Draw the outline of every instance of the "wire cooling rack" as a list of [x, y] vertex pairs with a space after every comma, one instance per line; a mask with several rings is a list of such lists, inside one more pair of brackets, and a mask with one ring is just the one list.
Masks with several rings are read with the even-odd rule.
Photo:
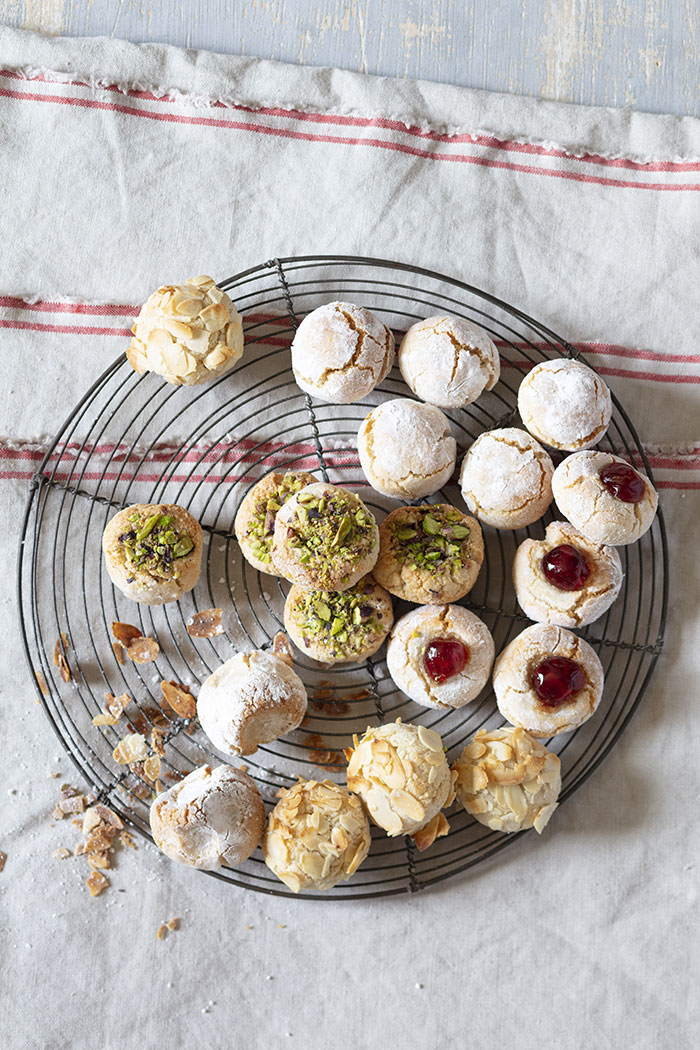
[[[242, 558], [233, 534], [234, 513], [251, 485], [271, 470], [303, 469], [356, 490], [380, 519], [396, 504], [367, 487], [355, 450], [358, 425], [373, 405], [388, 398], [410, 394], [396, 368], [370, 397], [354, 407], [313, 402], [294, 384], [288, 350], [300, 318], [326, 301], [355, 301], [378, 313], [398, 336], [416, 320], [442, 312], [473, 320], [490, 332], [502, 355], [502, 381], [467, 409], [448, 411], [460, 455], [483, 430], [517, 423], [516, 391], [524, 371], [540, 361], [577, 352], [545, 326], [483, 291], [436, 273], [390, 261], [338, 256], [275, 259], [221, 282], [243, 315], [246, 345], [243, 361], [229, 374], [204, 387], [171, 387], [154, 375], [136, 376], [122, 355], [95, 382], [68, 417], [31, 482], [19, 550], [18, 589], [23, 641], [40, 699], [54, 729], [81, 774], [119, 815], [147, 837], [152, 786], [138, 771], [114, 764], [111, 754], [126, 726], [95, 728], [91, 720], [103, 707], [105, 693], [128, 693], [135, 699], [127, 712], [130, 731], [164, 730], [163, 786], [168, 786], [199, 764], [221, 762], [196, 723], [165, 714], [159, 705], [162, 678], [196, 686], [234, 651], [267, 646], [281, 625], [287, 582], [254, 571]], [[490, 688], [460, 712], [425, 710], [395, 689], [381, 652], [361, 666], [323, 669], [298, 653], [295, 666], [305, 682], [311, 703], [304, 726], [244, 760], [270, 809], [278, 789], [292, 784], [298, 775], [344, 781], [342, 751], [356, 731], [400, 717], [438, 730], [453, 760], [476, 730], [503, 725]], [[576, 731], [550, 742], [562, 759], [564, 801], [586, 780], [617, 741], [645, 692], [663, 643], [667, 601], [667, 547], [661, 511], [652, 528], [636, 545], [620, 548], [625, 576], [620, 597], [606, 615], [581, 633], [600, 655], [606, 674], [605, 694], [596, 715]], [[157, 607], [136, 606], [112, 587], [101, 564], [101, 532], [114, 511], [134, 502], [180, 502], [202, 522], [205, 538], [202, 577], [194, 591], [177, 604]], [[390, 839], [374, 827], [371, 854], [350, 881], [323, 895], [326, 900], [371, 897], [417, 891], [477, 865], [529, 832], [507, 835], [491, 831], [457, 808], [448, 814], [451, 833], [420, 854], [409, 838]], [[499, 652], [528, 622], [518, 609], [509, 575], [515, 549], [526, 536], [541, 537], [552, 513], [532, 527], [509, 533], [485, 528], [486, 559], [476, 585], [463, 603], [486, 621]], [[119, 665], [111, 648], [111, 621], [131, 622], [161, 643], [156, 663]], [[292, 895], [264, 865], [259, 848], [246, 863], [215, 875], [235, 885], [282, 896]], [[602, 446], [651, 471], [637, 434], [616, 398], [612, 423]], [[225, 633], [210, 639], [191, 639], [184, 626], [194, 611], [221, 606]], [[54, 644], [63, 631], [72, 678], [65, 683], [53, 662]], [[431, 499], [464, 506], [453, 482]], [[397, 619], [410, 606], [395, 602]], [[556, 816], [547, 834], [556, 834]]]

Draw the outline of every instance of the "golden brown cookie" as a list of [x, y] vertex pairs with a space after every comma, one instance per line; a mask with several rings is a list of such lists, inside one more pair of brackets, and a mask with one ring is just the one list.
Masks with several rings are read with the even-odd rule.
[[326, 664], [360, 662], [377, 651], [390, 631], [393, 621], [393, 609], [390, 595], [370, 575], [343, 593], [315, 590], [306, 590], [294, 585], [287, 596], [284, 613], [285, 628], [297, 647], [314, 659]]
[[257, 570], [274, 575], [280, 575], [272, 563], [271, 554], [274, 526], [277, 513], [283, 504], [293, 495], [318, 480], [311, 474], [303, 470], [289, 473], [273, 472], [262, 478], [245, 496], [235, 517], [234, 530], [242, 552], [247, 561]]

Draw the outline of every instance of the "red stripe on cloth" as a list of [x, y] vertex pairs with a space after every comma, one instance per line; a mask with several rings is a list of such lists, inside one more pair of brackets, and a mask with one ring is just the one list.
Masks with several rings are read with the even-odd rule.
[[23, 309], [32, 311], [56, 313], [67, 313], [97, 316], [136, 316], [139, 311], [139, 307], [129, 304], [106, 304], [72, 303], [38, 300], [34, 302], [29, 302], [20, 298], [8, 296], [0, 296], [0, 307], [15, 309]]
[[[578, 155], [562, 149], [514, 140], [508, 140], [481, 133], [441, 133], [396, 120], [304, 111], [294, 108], [268, 107], [253, 107], [211, 100], [212, 108], [218, 108], [338, 126], [371, 127], [394, 131], [437, 142], [471, 143], [489, 148], [538, 156], [558, 158], [610, 167], [641, 171], [679, 172], [690, 171], [700, 171], [700, 162], [690, 161], [635, 161], [625, 158], [609, 158], [598, 154], [588, 153]], [[102, 89], [120, 93], [132, 98], [141, 99], [163, 104], [183, 104], [182, 100], [170, 95], [158, 96], [152, 92], [133, 89], [124, 92], [114, 84]], [[48, 83], [67, 83], [41, 74], [32, 77], [22, 76], [10, 70], [0, 71], [0, 75], [22, 80], [36, 80]], [[92, 89], [91, 85], [85, 81], [75, 80], [70, 84]]]
[[594, 184], [616, 188], [630, 188], [656, 191], [691, 192], [700, 191], [700, 184], [682, 183], [648, 183], [606, 178], [575, 172], [517, 164], [464, 154], [448, 154], [425, 150], [386, 140], [367, 138], [360, 139], [328, 135], [315, 135], [289, 129], [274, 128], [265, 125], [170, 113], [159, 113], [118, 104], [66, 96], [16, 92], [0, 88], [0, 96], [29, 101], [48, 102], [85, 108], [118, 112], [126, 115], [143, 117], [158, 121], [236, 130], [301, 141], [352, 146], [369, 146], [407, 154], [428, 160], [470, 164], [477, 166], [528, 174], [535, 174], [587, 184]]
[[117, 336], [128, 336], [132, 334], [130, 328], [116, 328], [70, 325], [61, 325], [6, 319], [0, 319], [0, 328], [19, 330], [26, 330], [56, 333], [81, 335], [88, 334], [98, 336], [112, 335]]
[[[674, 374], [651, 373], [626, 369], [621, 369], [602, 366], [597, 366], [596, 371], [600, 374], [634, 379], [639, 380], [666, 383], [693, 384], [700, 383], [700, 375]], [[501, 368], [514, 369], [525, 372], [529, 372], [535, 366], [528, 362], [517, 362], [506, 360], [501, 356]]]

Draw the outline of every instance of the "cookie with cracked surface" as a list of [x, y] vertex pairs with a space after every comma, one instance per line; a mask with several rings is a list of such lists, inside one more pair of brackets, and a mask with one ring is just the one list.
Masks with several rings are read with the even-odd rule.
[[526, 539], [517, 549], [513, 563], [513, 580], [517, 599], [523, 611], [531, 620], [568, 628], [582, 627], [593, 622], [605, 613], [617, 598], [624, 577], [620, 556], [613, 546], [593, 542], [568, 522], [555, 521], [547, 526], [543, 540]]
[[215, 870], [224, 865], [235, 866], [250, 856], [260, 842], [265, 821], [264, 805], [255, 783], [243, 770], [223, 764], [213, 768], [208, 765], [197, 768], [171, 788], [157, 796], [150, 808], [150, 824], [154, 840], [159, 849], [173, 860], [204, 870]]
[[103, 533], [102, 544], [106, 569], [114, 585], [129, 598], [142, 604], [159, 605], [178, 600], [195, 586], [200, 576], [203, 539], [201, 526], [185, 508], [171, 504], [134, 504], [118, 512], [108, 523]]
[[280, 800], [271, 813], [262, 841], [262, 851], [266, 865], [295, 894], [301, 890], [326, 890], [351, 877], [368, 854], [371, 841], [369, 824], [360, 800], [341, 786], [329, 780], [319, 781], [302, 779], [289, 789], [282, 789], [277, 793]]
[[360, 740], [354, 735], [354, 748], [345, 750], [348, 759], [347, 778], [348, 789], [361, 797], [372, 821], [387, 832], [387, 836], [413, 835], [436, 818], [444, 806], [449, 805], [454, 798], [453, 783], [457, 776], [450, 771], [439, 734], [423, 726], [417, 726], [398, 720], [392, 723], [368, 729]]
[[163, 286], [150, 296], [141, 309], [132, 330], [134, 336], [126, 351], [127, 360], [136, 373], [155, 372], [173, 385], [195, 385], [210, 381], [231, 369], [242, 356], [244, 339], [242, 321], [231, 299], [208, 275], [199, 275], [179, 285]]
[[456, 443], [451, 433], [448, 419], [436, 406], [407, 399], [395, 399], [383, 403], [372, 410], [361, 424], [358, 434], [358, 450], [361, 466], [370, 485], [382, 494], [411, 500], [431, 495], [448, 482], [454, 470], [456, 459]]
[[242, 501], [234, 520], [234, 531], [244, 557], [254, 568], [272, 575], [281, 575], [272, 563], [271, 551], [276, 515], [282, 505], [293, 495], [309, 485], [317, 482], [317, 478], [304, 470], [286, 473], [274, 472], [267, 475], [253, 486]]
[[568, 630], [546, 624], [536, 624], [521, 632], [501, 653], [494, 664], [493, 685], [499, 710], [512, 725], [525, 729], [534, 736], [544, 738], [577, 728], [594, 714], [602, 697], [604, 682], [603, 668], [597, 655], [589, 644]]
[[380, 554], [373, 571], [378, 582], [396, 596], [418, 604], [442, 603], [456, 601], [468, 593], [476, 581], [484, 556], [483, 536], [478, 522], [447, 503], [414, 507], [401, 507], [390, 513], [380, 526]]
[[277, 512], [271, 552], [272, 563], [280, 575], [303, 588], [343, 591], [351, 587], [372, 570], [379, 554], [379, 530], [373, 515], [358, 496], [344, 488], [317, 482], [292, 495]]
[[532, 524], [544, 514], [552, 500], [552, 477], [554, 470], [552, 461], [545, 449], [528, 433], [518, 428], [503, 428], [484, 432], [468, 449], [463, 460], [460, 477], [462, 495], [468, 507], [481, 522], [499, 529], [516, 529]]
[[302, 321], [294, 337], [291, 348], [292, 367], [296, 382], [303, 391], [324, 401], [345, 404], [353, 403], [368, 395], [386, 376], [394, 363], [395, 347], [393, 334], [372, 312], [354, 304], [336, 301], [324, 305], [311, 312]]
[[256, 650], [248, 653], [238, 653], [220, 666], [203, 683], [197, 701], [197, 715], [203, 731], [217, 750], [229, 755], [251, 755], [262, 744], [268, 743], [298, 727], [307, 712], [307, 693], [302, 681], [290, 665], [291, 660], [271, 652]]
[[495, 651], [493, 639], [486, 625], [474, 614], [460, 605], [428, 605], [411, 611], [399, 619], [393, 628], [387, 649], [387, 667], [396, 685], [414, 701], [425, 706], [444, 710], [459, 708], [477, 698], [488, 681], [493, 663]]
[[340, 593], [321, 590], [305, 590], [295, 585], [291, 588], [286, 600], [284, 614], [285, 629], [298, 648], [313, 659], [325, 664], [361, 662], [378, 650], [387, 636], [393, 623], [393, 609], [390, 595], [369, 575], [351, 588]]
[[480, 822], [494, 830], [510, 833], [534, 827], [539, 834], [543, 831], [556, 807], [561, 787], [561, 766], [559, 758], [521, 728], [504, 727], [490, 732], [479, 730], [451, 768], [457, 773], [455, 793], [464, 808]]
[[633, 543], [646, 533], [653, 523], [658, 504], [658, 496], [648, 477], [628, 464], [625, 460], [608, 452], [585, 451], [568, 456], [555, 470], [552, 484], [555, 500], [562, 513], [593, 542], [617, 546]]
[[461, 318], [440, 315], [430, 317], [411, 326], [405, 334], [398, 352], [399, 368], [406, 383], [416, 396], [436, 406], [450, 408], [463, 407], [475, 401], [483, 391], [492, 389], [498, 381], [500, 374], [500, 359], [495, 345], [487, 333], [476, 324]]
[[518, 409], [526, 429], [547, 446], [566, 451], [578, 451], [596, 445], [607, 432], [612, 413], [612, 399], [608, 387], [594, 371], [579, 361], [568, 359], [558, 359], [541, 363], [531, 370], [521, 382], [518, 392]]

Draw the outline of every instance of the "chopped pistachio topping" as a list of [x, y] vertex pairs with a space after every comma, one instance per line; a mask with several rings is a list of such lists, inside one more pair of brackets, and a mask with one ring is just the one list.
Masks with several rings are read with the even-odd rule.
[[271, 563], [271, 549], [276, 515], [283, 505], [291, 496], [300, 491], [308, 484], [307, 480], [294, 473], [284, 474], [280, 484], [275, 489], [271, 495], [257, 500], [247, 528], [248, 536], [253, 540], [252, 551], [253, 555], [260, 561], [264, 563]]
[[375, 533], [375, 523], [372, 516], [351, 493], [335, 493], [321, 497], [312, 493], [308, 494], [300, 493], [296, 519], [287, 529], [287, 541], [289, 546], [297, 551], [296, 556], [299, 562], [312, 568], [321, 581], [330, 585], [337, 581], [337, 570], [345, 564], [355, 564], [366, 555], [373, 545]]
[[391, 551], [397, 561], [412, 568], [429, 571], [435, 575], [455, 574], [470, 557], [469, 527], [464, 524], [463, 516], [456, 509], [425, 505], [412, 510], [412, 516], [417, 511], [421, 515], [414, 520], [397, 520], [389, 523], [392, 539]]
[[174, 516], [159, 511], [147, 517], [136, 512], [130, 516], [131, 527], [119, 535], [118, 541], [123, 547], [128, 566], [133, 570], [147, 571], [151, 576], [170, 579], [179, 577], [178, 560], [184, 557], [191, 552], [195, 544], [189, 533], [174, 526]]
[[323, 591], [308, 591], [299, 594], [294, 604], [294, 616], [307, 644], [313, 642], [325, 646], [331, 656], [345, 658], [348, 654], [359, 653], [378, 635], [385, 633], [388, 624], [384, 624], [377, 602], [372, 596], [373, 584], [361, 581], [356, 587], [342, 593]]

